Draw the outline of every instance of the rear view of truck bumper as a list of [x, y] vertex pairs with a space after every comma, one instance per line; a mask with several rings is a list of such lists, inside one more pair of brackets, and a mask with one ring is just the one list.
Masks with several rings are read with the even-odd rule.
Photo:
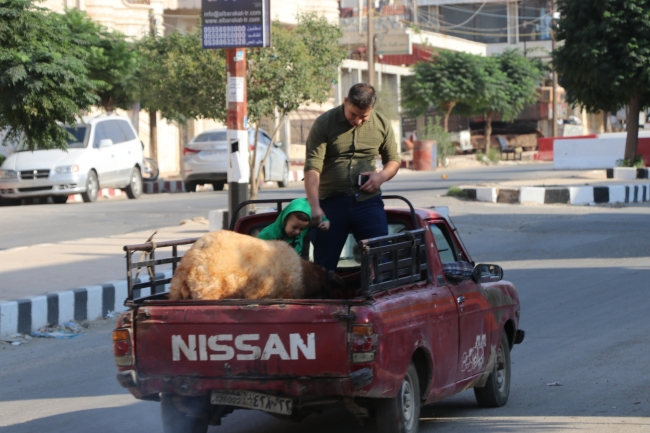
[[[213, 390], [232, 390], [255, 391], [284, 397], [305, 398], [312, 396], [326, 397], [333, 396], [358, 396], [367, 394], [360, 389], [361, 384], [349, 377], [335, 378], [314, 378], [268, 379], [219, 379], [184, 377], [152, 377], [146, 378], [138, 377], [136, 386], [127, 388], [137, 399], [161, 392], [185, 396], [198, 396], [207, 394]], [[132, 384], [125, 381], [120, 382], [123, 386]]]

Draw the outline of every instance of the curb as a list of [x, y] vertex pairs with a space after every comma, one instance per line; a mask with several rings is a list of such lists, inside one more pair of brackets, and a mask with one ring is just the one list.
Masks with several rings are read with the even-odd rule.
[[649, 168], [618, 167], [614, 168], [606, 169], [606, 175], [607, 179], [631, 180], [636, 179], [649, 179]]
[[[119, 280], [104, 284], [85, 287], [44, 295], [11, 301], [0, 301], [0, 338], [18, 333], [23, 334], [28, 334], [50, 324], [61, 324], [71, 320], [77, 321], [104, 318], [111, 312], [121, 312], [127, 309], [123, 306], [128, 294], [127, 280]], [[134, 292], [135, 297], [147, 296], [151, 294], [150, 287]], [[171, 278], [171, 270], [156, 274], [156, 279]], [[149, 281], [148, 275], [145, 279], [136, 278], [135, 283]], [[168, 284], [162, 289], [155, 293], [161, 293], [168, 290]]]
[[483, 202], [519, 204], [527, 203], [585, 205], [616, 203], [638, 203], [650, 201], [650, 184], [642, 184], [638, 185], [592, 186], [562, 187], [522, 187], [518, 188], [480, 187], [461, 187], [460, 189], [466, 192], [468, 198]]
[[184, 184], [182, 180], [169, 181], [161, 180], [157, 180], [152, 182], [143, 182], [143, 193], [147, 194], [168, 193], [180, 193], [185, 192]]

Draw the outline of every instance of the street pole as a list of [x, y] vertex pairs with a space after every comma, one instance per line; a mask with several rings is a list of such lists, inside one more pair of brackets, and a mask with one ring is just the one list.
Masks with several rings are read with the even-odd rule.
[[[553, 69], [552, 73], [553, 77], [552, 92], [552, 136], [556, 138], [558, 134], [557, 113], [557, 88], [558, 84], [557, 73], [553, 64]], [[550, 9], [552, 29], [551, 27], [552, 52], [556, 51], [555, 50], [555, 30], [554, 7], [552, 0]]]
[[246, 66], [246, 48], [231, 48], [225, 50], [227, 62], [227, 99], [228, 103], [227, 114], [227, 131], [229, 146], [229, 163], [227, 176], [229, 191], [229, 212], [230, 220], [238, 219], [248, 214], [248, 207], [243, 208], [238, 215], [234, 215], [234, 211], [237, 206], [249, 198], [248, 186], [250, 177], [249, 158], [249, 149], [247, 125]]
[[375, 81], [374, 54], [374, 29], [373, 14], [374, 10], [373, 5], [374, 1], [369, 0], [367, 10], [368, 17], [367, 44], [367, 52], [368, 74], [368, 85], [374, 86]]

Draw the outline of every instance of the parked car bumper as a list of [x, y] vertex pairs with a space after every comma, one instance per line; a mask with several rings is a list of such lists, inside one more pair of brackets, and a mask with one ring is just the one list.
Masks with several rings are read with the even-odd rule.
[[183, 178], [184, 182], [201, 181], [205, 182], [216, 181], [227, 181], [227, 172], [220, 173], [210, 172], [205, 173], [184, 173]]
[[26, 180], [16, 179], [6, 179], [0, 180], [0, 197], [11, 199], [12, 198], [24, 198], [55, 195], [68, 195], [86, 192], [86, 173], [75, 173], [73, 174], [55, 174], [51, 175], [46, 179]]

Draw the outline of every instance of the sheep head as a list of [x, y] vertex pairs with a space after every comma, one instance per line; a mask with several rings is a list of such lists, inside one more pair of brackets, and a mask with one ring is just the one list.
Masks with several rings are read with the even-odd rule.
[[311, 262], [305, 261], [303, 263], [303, 280], [305, 289], [304, 298], [319, 298], [326, 299], [331, 298], [331, 288], [345, 288], [346, 284], [342, 278], [332, 271], [327, 271], [322, 267]]

